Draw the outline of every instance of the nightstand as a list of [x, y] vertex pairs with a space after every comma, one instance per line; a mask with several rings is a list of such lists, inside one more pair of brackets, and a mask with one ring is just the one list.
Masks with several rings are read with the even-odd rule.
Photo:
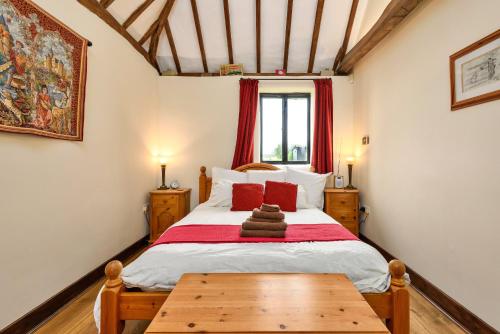
[[359, 190], [351, 190], [330, 188], [326, 188], [324, 192], [325, 194], [325, 204], [324, 208], [325, 212], [357, 236], [359, 235]]
[[190, 210], [190, 199], [191, 189], [182, 189], [172, 190], [157, 190], [150, 192], [150, 205], [151, 209], [150, 228], [150, 243], [154, 242], [166, 229], [187, 215]]

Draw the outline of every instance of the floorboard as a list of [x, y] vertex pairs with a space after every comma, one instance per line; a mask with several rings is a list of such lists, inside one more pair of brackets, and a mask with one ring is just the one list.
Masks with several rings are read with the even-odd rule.
[[[85, 291], [79, 296], [59, 310], [54, 316], [36, 330], [34, 333], [41, 334], [65, 333], [78, 334], [97, 334], [97, 330], [94, 323], [93, 314], [93, 308], [96, 296], [105, 279], [102, 279]], [[411, 334], [462, 334], [467, 333], [439, 309], [430, 302], [414, 288], [410, 286], [411, 321], [410, 319]], [[148, 325], [149, 321], [128, 321], [125, 328], [124, 333], [129, 334], [143, 333]]]

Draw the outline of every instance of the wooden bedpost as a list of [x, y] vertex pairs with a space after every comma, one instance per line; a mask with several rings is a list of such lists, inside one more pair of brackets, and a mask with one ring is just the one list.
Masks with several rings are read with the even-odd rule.
[[119, 303], [120, 295], [123, 289], [123, 282], [121, 276], [123, 266], [121, 262], [116, 260], [113, 260], [106, 265], [105, 269], [105, 273], [107, 280], [105, 281], [105, 285], [101, 293], [101, 309], [100, 330], [101, 334], [118, 334], [122, 333], [124, 326], [124, 321], [119, 320]]
[[390, 290], [392, 294], [392, 301], [393, 306], [392, 311], [392, 316], [388, 323], [388, 327], [392, 334], [410, 334], [410, 309], [409, 294], [404, 277], [406, 270], [404, 263], [398, 260], [391, 260], [389, 264], [389, 269], [391, 276], [391, 283]]
[[199, 205], [207, 200], [206, 196], [207, 186], [207, 181], [206, 168], [205, 166], [201, 166], [200, 168], [199, 185]]

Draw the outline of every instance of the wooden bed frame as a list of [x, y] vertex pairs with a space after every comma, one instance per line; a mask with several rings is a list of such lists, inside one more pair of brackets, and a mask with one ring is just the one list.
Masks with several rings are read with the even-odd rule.
[[[125, 320], [152, 320], [168, 296], [170, 292], [144, 292], [126, 288], [121, 277], [123, 267], [120, 261], [115, 260], [108, 263], [105, 269], [106, 280], [101, 295], [101, 316], [100, 323], [101, 334], [115, 334], [122, 333]], [[409, 334], [410, 330], [409, 292], [403, 277], [406, 271], [405, 265], [400, 260], [392, 260], [389, 264], [389, 270], [391, 274], [391, 285], [388, 291], [383, 293], [363, 293], [364, 297], [379, 317], [385, 321], [392, 334]], [[206, 175], [206, 169], [203, 165], [200, 169], [199, 184], [199, 203], [203, 203], [209, 198], [212, 185], [212, 178]], [[259, 163], [253, 163], [236, 168], [235, 170], [244, 172], [248, 170], [275, 170], [279, 168], [269, 164]]]

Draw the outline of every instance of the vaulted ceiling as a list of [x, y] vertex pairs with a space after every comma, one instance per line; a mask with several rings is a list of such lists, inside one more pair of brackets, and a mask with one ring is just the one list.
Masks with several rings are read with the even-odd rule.
[[130, 42], [160, 73], [173, 70], [180, 75], [203, 75], [218, 74], [220, 65], [230, 63], [243, 64], [244, 72], [254, 74], [274, 73], [275, 69], [286, 69], [288, 74], [313, 74], [325, 69], [335, 70], [339, 73], [348, 73], [357, 59], [366, 53], [414, 8], [421, 0], [187, 0], [77, 0], [101, 18]]

